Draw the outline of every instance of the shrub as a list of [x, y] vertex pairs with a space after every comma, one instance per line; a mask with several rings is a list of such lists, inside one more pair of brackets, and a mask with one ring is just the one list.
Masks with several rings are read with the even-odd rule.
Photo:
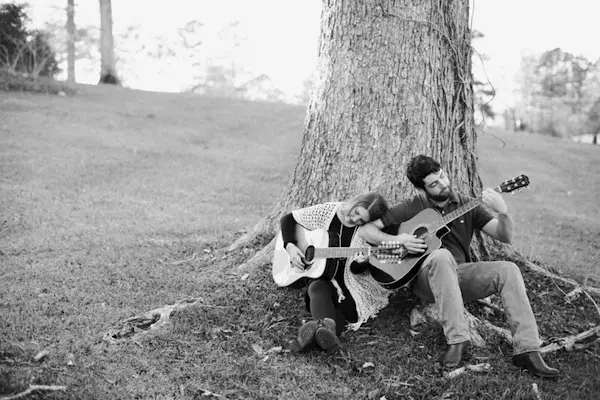
[[0, 91], [22, 91], [40, 93], [61, 94], [70, 95], [75, 94], [75, 90], [67, 85], [67, 84], [48, 77], [38, 77], [36, 78], [29, 74], [25, 73], [16, 73], [0, 67]]
[[28, 30], [26, 26], [29, 19], [26, 12], [26, 4], [0, 4], [0, 67], [12, 73], [26, 73], [35, 77], [41, 76], [52, 77], [60, 71], [56, 58], [56, 54], [49, 43], [46, 32], [38, 30]]

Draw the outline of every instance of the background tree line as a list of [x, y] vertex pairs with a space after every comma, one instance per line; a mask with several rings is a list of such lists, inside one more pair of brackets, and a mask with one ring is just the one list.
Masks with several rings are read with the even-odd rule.
[[556, 47], [541, 54], [522, 56], [518, 97], [514, 108], [506, 110], [505, 115], [506, 129], [523, 129], [559, 137], [568, 137], [594, 133], [594, 143], [597, 143], [597, 137], [600, 130], [600, 59], [593, 62], [582, 56], [575, 55]]
[[60, 71], [55, 50], [51, 44], [48, 32], [43, 30], [29, 29], [27, 25], [29, 21], [25, 5], [9, 4], [0, 5], [0, 67], [8, 73], [30, 75], [35, 77], [40, 76], [52, 77]]
[[[42, 29], [30, 29], [27, 3], [8, 3], [0, 5], [0, 65], [4, 71], [39, 76], [57, 77], [65, 68], [67, 81], [75, 83], [75, 63], [85, 63], [96, 69], [100, 64], [99, 81], [103, 83], [130, 83], [137, 76], [155, 76], [159, 86], [162, 73], [168, 70], [181, 69], [181, 60], [187, 66], [180, 73], [184, 78], [179, 91], [239, 98], [307, 104], [313, 87], [313, 76], [306, 77], [301, 92], [291, 97], [278, 88], [269, 75], [248, 70], [239, 59], [239, 52], [246, 44], [247, 36], [243, 22], [231, 21], [220, 28], [215, 36], [208, 37], [205, 24], [197, 19], [192, 19], [175, 31], [158, 34], [149, 32], [138, 25], [133, 25], [113, 38], [111, 0], [99, 0], [99, 26], [76, 26], [76, 9], [74, 0], [67, 0], [65, 9], [57, 10], [56, 17], [46, 20]], [[600, 130], [600, 59], [594, 62], [557, 48], [542, 53], [523, 56], [515, 105], [505, 110], [494, 110], [491, 104], [495, 94], [493, 83], [482, 77], [474, 76], [473, 84], [476, 120], [494, 119], [498, 112], [502, 113], [506, 129], [525, 130], [561, 137], [595, 134], [594, 143]], [[473, 50], [471, 63], [485, 63], [488, 57]], [[471, 45], [476, 46], [483, 33], [474, 30], [471, 34]], [[219, 48], [218, 52], [207, 51], [208, 47]]]
[[[282, 90], [278, 88], [267, 74], [250, 72], [238, 59], [238, 51], [245, 46], [247, 38], [244, 25], [238, 21], [232, 21], [219, 29], [215, 38], [207, 37], [205, 23], [193, 18], [176, 31], [165, 34], [150, 34], [138, 25], [132, 25], [125, 31], [113, 37], [112, 26], [112, 10], [110, 0], [100, 0], [100, 26], [76, 26], [76, 9], [74, 0], [67, 0], [65, 11], [59, 8], [52, 18], [45, 21], [43, 30], [36, 31], [44, 37], [45, 49], [52, 51], [53, 77], [63, 71], [57, 66], [66, 64], [66, 79], [70, 82], [75, 82], [75, 62], [101, 64], [100, 81], [128, 84], [128, 70], [140, 75], [155, 74], [157, 78], [177, 60], [186, 60], [189, 67], [183, 74], [188, 76], [187, 83], [182, 84], [181, 91], [202, 94], [272, 101], [285, 101], [307, 105], [315, 76], [308, 76], [304, 79], [301, 92], [291, 99]], [[493, 118], [495, 114], [488, 102], [493, 98], [493, 89], [489, 82], [476, 78], [474, 85], [477, 109], [484, 118]], [[24, 27], [29, 24], [27, 3], [19, 4], [4, 4], [3, 8], [13, 10], [10, 15], [2, 18], [12, 24], [13, 19], [18, 19], [15, 24]], [[161, 60], [162, 70], [154, 70], [150, 66], [155, 60]], [[209, 46], [218, 47], [221, 51], [209, 55], [205, 48]], [[473, 32], [472, 40], [484, 37], [481, 32]], [[487, 56], [473, 55], [473, 62], [478, 62], [480, 57], [485, 60]], [[17, 41], [27, 43], [24, 35], [18, 37]]]

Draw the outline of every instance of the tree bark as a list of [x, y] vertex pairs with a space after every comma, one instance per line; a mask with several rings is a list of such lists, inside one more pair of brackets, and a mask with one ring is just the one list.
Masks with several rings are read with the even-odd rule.
[[67, 10], [66, 8], [67, 16], [67, 21], [66, 25], [67, 35], [67, 81], [72, 84], [76, 83], [75, 66], [75, 53], [76, 31], [75, 25], [74, 16], [75, 9], [74, 0], [67, 0]]
[[436, 0], [419, 2], [369, 0], [353, 1], [332, 0], [323, 2], [316, 79], [305, 119], [301, 150], [290, 184], [268, 215], [249, 232], [231, 246], [231, 250], [248, 243], [258, 236], [274, 234], [280, 215], [294, 208], [331, 200], [343, 200], [361, 192], [377, 189], [392, 203], [414, 194], [413, 186], [405, 177], [405, 165], [412, 156], [424, 153], [438, 159], [453, 181], [454, 186], [466, 194], [473, 195], [481, 192], [482, 185], [477, 173], [476, 140], [474, 121], [468, 0]]
[[100, 79], [99, 83], [115, 84], [120, 85], [120, 81], [117, 76], [115, 63], [112, 18], [112, 13], [111, 0], [99, 0], [100, 7], [101, 25], [100, 41], [101, 65]]

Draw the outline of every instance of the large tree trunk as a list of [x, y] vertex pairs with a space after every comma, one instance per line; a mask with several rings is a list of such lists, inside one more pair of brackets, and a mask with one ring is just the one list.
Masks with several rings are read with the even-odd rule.
[[76, 83], [75, 66], [75, 50], [76, 32], [74, 19], [74, 15], [75, 9], [74, 0], [67, 0], [67, 21], [66, 25], [67, 35], [67, 81], [72, 84]]
[[101, 70], [99, 83], [120, 84], [120, 82], [117, 76], [115, 64], [112, 18], [112, 13], [111, 0], [100, 0], [101, 29], [100, 40], [101, 62]]
[[[455, 186], [474, 197], [483, 188], [477, 173], [472, 89], [470, 64], [469, 0], [433, 0], [414, 5], [408, 1], [364, 0], [328, 0], [323, 6], [317, 78], [306, 115], [302, 148], [290, 185], [269, 214], [248, 233], [229, 248], [234, 249], [264, 235], [273, 235], [280, 214], [291, 209], [329, 200], [340, 200], [370, 189], [377, 189], [393, 203], [413, 194], [412, 186], [405, 176], [405, 164], [414, 154], [427, 153], [439, 159], [452, 178]], [[198, 303], [197, 298], [170, 305], [127, 319], [117, 328], [105, 334], [105, 340], [113, 343], [126, 338], [133, 338], [164, 325], [173, 312]], [[472, 329], [489, 331], [510, 342], [509, 332], [466, 314]], [[272, 256], [272, 241], [240, 268], [262, 265]], [[434, 306], [415, 308], [410, 323], [435, 319]], [[554, 279], [563, 279], [527, 261], [515, 251], [504, 256], [520, 256], [520, 263]], [[569, 345], [596, 332], [598, 327], [563, 341]], [[485, 256], [485, 243], [479, 240], [475, 249], [476, 256]], [[489, 308], [498, 308], [491, 303], [485, 302]], [[489, 246], [490, 250], [498, 251], [503, 249]], [[569, 282], [583, 290], [575, 281]], [[482, 338], [475, 344], [484, 345]]]
[[280, 214], [293, 208], [330, 200], [343, 200], [356, 193], [377, 189], [392, 203], [414, 194], [412, 185], [405, 176], [405, 165], [412, 156], [423, 152], [439, 159], [452, 178], [454, 186], [471, 195], [481, 192], [481, 183], [476, 170], [475, 141], [468, 0], [394, 1], [369, 0], [355, 1], [331, 0], [323, 3], [316, 79], [305, 119], [302, 148], [290, 185], [268, 216], [229, 248], [234, 249], [258, 236], [274, 233]]

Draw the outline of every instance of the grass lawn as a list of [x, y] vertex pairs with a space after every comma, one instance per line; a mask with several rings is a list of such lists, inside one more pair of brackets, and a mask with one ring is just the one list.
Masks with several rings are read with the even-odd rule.
[[[66, 399], [376, 399], [486, 399], [536, 399], [532, 384], [536, 383], [543, 399], [592, 399], [600, 392], [600, 346], [583, 351], [559, 351], [545, 357], [550, 364], [559, 365], [565, 376], [558, 381], [538, 380], [510, 366], [510, 348], [493, 336], [488, 347], [473, 351], [471, 362], [489, 362], [493, 368], [487, 373], [468, 372], [450, 381], [441, 375], [438, 360], [446, 347], [438, 326], [411, 336], [408, 317], [413, 300], [401, 291], [379, 317], [341, 338], [346, 351], [330, 356], [316, 352], [296, 356], [285, 350], [305, 315], [301, 290], [275, 288], [267, 266], [242, 278], [235, 268], [258, 248], [227, 252], [222, 249], [267, 213], [289, 181], [300, 147], [305, 108], [280, 105], [82, 85], [77, 97], [0, 92], [0, 380], [0, 398], [25, 390], [30, 385], [66, 385], [66, 391], [35, 392], [29, 398]], [[600, 286], [600, 214], [597, 197], [600, 192], [600, 148], [551, 138], [485, 129], [478, 139], [479, 171], [486, 187], [523, 172], [531, 178], [531, 190], [505, 197], [517, 224], [515, 245], [533, 260], [574, 279]], [[548, 278], [524, 274], [543, 338], [566, 336], [599, 324], [600, 318], [591, 301], [582, 296], [567, 303], [563, 294], [572, 289]], [[173, 314], [170, 325], [134, 340], [104, 341], [104, 335], [127, 318], [188, 298], [196, 298], [199, 304]], [[505, 324], [502, 315], [491, 316], [499, 325]]]

